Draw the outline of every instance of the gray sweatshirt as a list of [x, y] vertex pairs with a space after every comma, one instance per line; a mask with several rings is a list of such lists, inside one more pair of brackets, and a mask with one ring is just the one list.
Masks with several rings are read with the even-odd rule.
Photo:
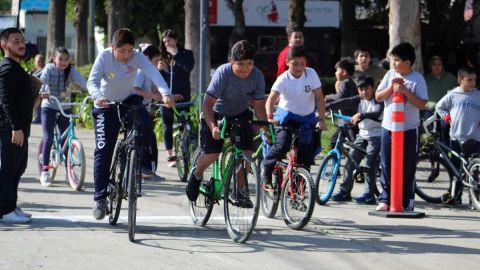
[[[42, 92], [46, 92], [50, 95], [58, 98], [60, 102], [71, 102], [71, 94], [66, 91], [70, 83], [74, 83], [79, 87], [86, 90], [86, 81], [76, 69], [71, 65], [70, 70], [67, 80], [65, 80], [65, 71], [57, 68], [54, 63], [48, 63], [43, 70], [40, 78], [43, 83], [42, 87], [40, 91]], [[41, 107], [47, 107], [52, 109], [59, 110], [57, 104], [48, 100], [50, 99], [43, 99], [42, 102]], [[64, 109], [69, 109], [71, 106], [63, 106]]]
[[97, 57], [92, 68], [87, 84], [88, 91], [94, 100], [105, 98], [110, 101], [122, 101], [134, 93], [134, 84], [138, 69], [142, 70], [148, 78], [150, 78], [157, 87], [162, 95], [170, 95], [170, 91], [166, 83], [159, 72], [143, 54], [135, 49], [133, 55], [126, 64], [121, 63], [115, 59], [111, 48], [107, 48], [101, 53]]
[[476, 89], [469, 92], [464, 91], [461, 87], [457, 87], [446, 94], [436, 105], [436, 110], [442, 118], [447, 114], [450, 114], [451, 119], [450, 138], [458, 140], [462, 142], [469, 139], [473, 139], [480, 142], [480, 91]]

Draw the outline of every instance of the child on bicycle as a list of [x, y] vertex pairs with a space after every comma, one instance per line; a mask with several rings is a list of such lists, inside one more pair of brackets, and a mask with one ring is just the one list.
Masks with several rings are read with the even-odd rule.
[[[349, 155], [356, 164], [360, 164], [361, 160], [365, 157], [366, 158], [364, 191], [362, 195], [354, 200], [360, 204], [377, 204], [374, 193], [376, 185], [376, 170], [378, 166], [377, 162], [380, 150], [381, 132], [381, 121], [383, 113], [384, 105], [376, 101], [374, 95], [374, 87], [375, 83], [373, 78], [369, 76], [360, 76], [357, 80], [357, 87], [359, 95], [353, 97], [341, 99], [327, 103], [327, 108], [334, 110], [355, 108], [358, 112], [352, 116], [351, 124], [358, 126], [359, 131], [353, 144], [366, 151], [363, 152], [354, 148], [350, 149]], [[332, 197], [334, 201], [350, 201], [354, 182], [353, 172], [355, 167], [349, 159], [345, 165], [345, 171], [343, 181], [337, 194]]]
[[[469, 67], [465, 68], [460, 68], [457, 73], [458, 81], [460, 85], [447, 93], [436, 105], [436, 110], [445, 123], [450, 125], [450, 145], [452, 149], [457, 152], [462, 152], [467, 158], [474, 154], [480, 153], [480, 92], [476, 87], [476, 80], [477, 76], [474, 69]], [[452, 204], [461, 204], [463, 186], [459, 180], [460, 185], [456, 185], [455, 195], [450, 194], [446, 194], [446, 202]], [[458, 169], [460, 166], [460, 160], [452, 155], [452, 160]], [[461, 147], [468, 140], [468, 147]]]
[[[122, 28], [113, 32], [112, 45], [97, 56], [91, 71], [87, 84], [88, 89], [94, 101], [94, 106], [92, 113], [94, 119], [95, 139], [96, 148], [94, 152], [94, 185], [95, 189], [93, 215], [98, 220], [105, 218], [107, 207], [107, 202], [106, 198], [110, 167], [121, 123], [116, 108], [110, 107], [108, 101], [122, 102], [129, 105], [142, 105], [142, 97], [135, 94], [133, 87], [138, 69], [143, 70], [148, 78], [152, 79], [162, 95], [163, 102], [171, 106], [175, 103], [165, 82], [156, 68], [141, 52], [134, 50], [135, 40], [133, 33], [128, 29]], [[142, 132], [138, 141], [141, 147], [147, 147], [151, 140], [152, 121], [148, 112], [143, 106], [138, 109], [140, 130], [149, 131]], [[143, 161], [143, 166], [149, 166], [148, 162]], [[121, 114], [127, 114], [126, 110], [121, 110]]]
[[[314, 135], [311, 129], [316, 126], [323, 130], [327, 128], [324, 122], [325, 108], [325, 103], [320, 80], [315, 70], [306, 66], [308, 56], [307, 51], [304, 46], [298, 45], [290, 48], [287, 55], [286, 62], [288, 68], [287, 72], [282, 73], [275, 81], [266, 103], [266, 110], [269, 122], [278, 122], [281, 126], [285, 126], [299, 128], [298, 151], [298, 162], [308, 170], [313, 162], [314, 158]], [[292, 136], [292, 130], [288, 129], [276, 129], [276, 141], [269, 150], [262, 163], [262, 179], [267, 188], [271, 188], [272, 182], [272, 173], [276, 162], [282, 158], [289, 150], [291, 146]], [[279, 103], [274, 116], [274, 105]], [[319, 118], [315, 117], [315, 107], [317, 110]]]
[[412, 69], [416, 57], [415, 50], [411, 44], [407, 43], [402, 43], [391, 49], [391, 61], [393, 61], [393, 68], [386, 73], [375, 94], [377, 101], [381, 102], [383, 101], [385, 105], [384, 116], [382, 123], [380, 161], [381, 159], [381, 175], [380, 179], [383, 190], [379, 198], [379, 203], [376, 209], [378, 211], [389, 211], [390, 199], [390, 177], [391, 167], [396, 165], [391, 163], [391, 135], [395, 128], [392, 122], [392, 111], [394, 111], [394, 103], [392, 102], [394, 91], [397, 91], [405, 96], [404, 111], [404, 133], [403, 188], [403, 205], [404, 211], [414, 211], [414, 196], [415, 176], [417, 156], [418, 127], [420, 123], [419, 110], [425, 108], [428, 98], [427, 90], [425, 81], [422, 75]]
[[[216, 121], [225, 117], [233, 119], [252, 120], [253, 115], [249, 108], [251, 100], [253, 105], [255, 115], [258, 120], [266, 121], [265, 104], [265, 84], [264, 77], [261, 71], [254, 66], [254, 61], [255, 51], [252, 45], [246, 40], [241, 40], [233, 45], [230, 56], [230, 62], [222, 65], [217, 68], [207, 89], [203, 102], [203, 119], [201, 119], [201, 130], [200, 137], [203, 153], [199, 158], [195, 166], [190, 173], [186, 190], [187, 197], [191, 201], [196, 201], [199, 193], [199, 189], [203, 176], [204, 171], [218, 158], [222, 150], [223, 141], [220, 137], [220, 129]], [[248, 124], [244, 124], [241, 128], [242, 137], [240, 142], [236, 142], [240, 149], [244, 150], [251, 155], [255, 149], [253, 141], [254, 132], [252, 126]], [[253, 206], [246, 188], [239, 186], [241, 191], [238, 200], [249, 207]]]
[[[56, 47], [53, 51], [50, 63], [47, 64], [43, 70], [40, 78], [43, 83], [40, 93], [42, 99], [41, 108], [41, 122], [44, 136], [43, 141], [43, 146], [41, 151], [42, 159], [41, 161], [42, 167], [40, 178], [40, 183], [47, 187], [51, 185], [51, 181], [49, 171], [50, 153], [53, 142], [53, 138], [55, 125], [57, 125], [62, 134], [67, 127], [69, 119], [59, 114], [60, 109], [57, 104], [48, 100], [49, 96], [53, 96], [58, 98], [60, 102], [70, 102], [71, 96], [67, 91], [70, 83], [74, 83], [82, 89], [86, 89], [86, 81], [74, 67], [70, 63], [70, 58], [68, 50], [63, 47]], [[71, 107], [62, 107], [66, 113], [71, 113]]]

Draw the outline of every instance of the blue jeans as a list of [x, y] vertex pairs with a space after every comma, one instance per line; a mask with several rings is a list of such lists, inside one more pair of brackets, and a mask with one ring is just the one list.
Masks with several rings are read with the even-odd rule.
[[[418, 149], [418, 129], [412, 129], [404, 132], [404, 148], [403, 171], [403, 208], [407, 211], [413, 211], [414, 207], [414, 197], [415, 177]], [[380, 180], [383, 191], [380, 193], [379, 201], [390, 205], [390, 196], [391, 162], [391, 131], [382, 128], [381, 143], [381, 151], [380, 155], [381, 159], [381, 175]]]
[[24, 143], [21, 147], [15, 144], [11, 143], [12, 135], [12, 130], [9, 128], [0, 128], [0, 217], [15, 210], [18, 194], [17, 192], [20, 179], [27, 166], [28, 156], [28, 144], [29, 130], [23, 130], [24, 134]]
[[[380, 151], [381, 137], [364, 138], [357, 134], [354, 144], [355, 145], [363, 149], [365, 149], [366, 153], [360, 151], [353, 148], [350, 150], [349, 155], [358, 165], [364, 157], [366, 158], [364, 191], [364, 194], [370, 194], [373, 198], [375, 189], [376, 181], [376, 170], [378, 167], [378, 163], [377, 159]], [[343, 182], [340, 186], [340, 189], [349, 194], [350, 194], [354, 184], [353, 173], [355, 166], [348, 160], [345, 166]]]

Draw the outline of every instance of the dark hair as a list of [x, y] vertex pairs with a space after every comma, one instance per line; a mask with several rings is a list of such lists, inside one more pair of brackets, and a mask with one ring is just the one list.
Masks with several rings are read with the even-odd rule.
[[135, 39], [134, 35], [130, 29], [126, 28], [120, 28], [113, 33], [112, 41], [112, 45], [116, 47], [121, 47], [126, 44], [129, 44], [133, 46], [135, 45]]
[[246, 40], [243, 40], [236, 42], [232, 47], [230, 55], [230, 59], [233, 61], [252, 60], [254, 60], [255, 52], [255, 50], [251, 44]]
[[289, 37], [295, 32], [302, 32], [303, 34], [302, 29], [301, 27], [291, 27], [293, 28], [288, 28], [287, 31], [287, 36]]
[[[57, 47], [52, 50], [51, 60], [50, 58], [50, 63], [54, 63], [54, 58], [55, 58], [57, 54], [66, 54], [69, 58], [70, 56], [68, 50], [64, 47]], [[71, 64], [69, 64], [64, 71], [65, 75], [64, 80], [64, 85], [66, 86], [67, 81], [71, 70]]]
[[466, 66], [468, 67], [462, 67], [458, 69], [457, 73], [457, 77], [458, 79], [462, 79], [468, 75], [471, 74], [476, 74], [476, 72], [474, 68], [470, 67]]
[[408, 42], [404, 42], [397, 45], [398, 46], [393, 47], [390, 53], [390, 55], [395, 56], [403, 60], [404, 61], [410, 61], [410, 64], [412, 67], [416, 59], [415, 50], [413, 46], [409, 43]]
[[287, 55], [286, 60], [290, 60], [296, 57], [303, 57], [308, 58], [308, 54], [306, 49], [305, 46], [301, 45], [297, 45], [299, 46], [294, 46], [289, 48]]
[[360, 76], [357, 80], [356, 84], [357, 88], [361, 88], [371, 86], [373, 89], [375, 82], [374, 84], [374, 79], [370, 76], [366, 75], [364, 76]]
[[344, 70], [349, 74], [347, 75], [351, 75], [354, 73], [355, 69], [355, 65], [353, 59], [350, 58], [352, 57], [344, 57], [346, 58], [342, 58], [335, 64], [335, 68], [339, 68]]
[[372, 53], [371, 50], [365, 47], [360, 47], [356, 49], [355, 48], [354, 55], [355, 60], [361, 52], [365, 52], [369, 54], [370, 57], [372, 57]]
[[161, 55], [160, 51], [157, 47], [153, 45], [149, 45], [143, 50], [143, 54], [150, 60], [155, 57]]
[[171, 38], [177, 41], [177, 46], [178, 50], [182, 50], [184, 48], [183, 47], [178, 41], [178, 36], [175, 31], [171, 29], [168, 29], [164, 31], [161, 36], [160, 47], [160, 51], [162, 58], [168, 61], [169, 62], [173, 57], [167, 50], [165, 45], [163, 41], [163, 39], [167, 37], [170, 38]]
[[[0, 41], [4, 42], [7, 41], [11, 34], [19, 33], [23, 35], [23, 33], [20, 29], [12, 27], [8, 28], [7, 28], [0, 32]], [[0, 48], [1, 52], [4, 57], [5, 54], [3, 48]]]

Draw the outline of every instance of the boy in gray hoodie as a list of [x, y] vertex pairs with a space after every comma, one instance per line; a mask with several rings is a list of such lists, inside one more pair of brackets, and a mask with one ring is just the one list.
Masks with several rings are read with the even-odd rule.
[[[476, 153], [480, 153], [480, 92], [475, 88], [476, 84], [476, 74], [474, 68], [462, 68], [458, 70], [457, 76], [460, 86], [455, 88], [446, 94], [436, 105], [436, 110], [445, 123], [450, 123], [450, 144], [453, 151], [462, 152], [461, 144], [468, 140], [472, 140], [468, 147], [463, 148], [463, 154], [468, 157]], [[450, 197], [452, 198], [446, 202], [453, 204], [461, 204], [461, 198], [463, 186], [460, 182], [455, 191], [455, 195]], [[460, 165], [460, 160], [452, 156], [452, 160], [458, 168]]]

